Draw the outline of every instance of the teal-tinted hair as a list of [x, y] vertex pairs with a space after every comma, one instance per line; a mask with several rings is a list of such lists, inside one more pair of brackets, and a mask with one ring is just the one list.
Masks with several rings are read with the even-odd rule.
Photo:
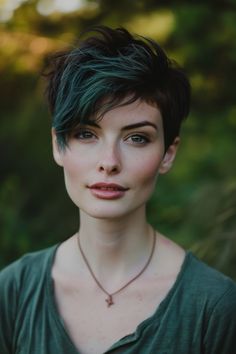
[[112, 29], [104, 26], [97, 26], [90, 32], [86, 32], [86, 39], [80, 41], [78, 46], [73, 49], [58, 53], [50, 59], [51, 66], [46, 75], [48, 78], [47, 97], [53, 117], [53, 126], [56, 132], [58, 142], [61, 148], [66, 148], [68, 137], [78, 125], [89, 120], [98, 120], [109, 110], [120, 105], [128, 104], [139, 98], [148, 102], [156, 103], [162, 114], [164, 131], [165, 149], [169, 146], [179, 133], [181, 122], [189, 113], [190, 87], [189, 82], [183, 71], [172, 61], [166, 55], [162, 49], [155, 41], [139, 36], [133, 36], [123, 28]]

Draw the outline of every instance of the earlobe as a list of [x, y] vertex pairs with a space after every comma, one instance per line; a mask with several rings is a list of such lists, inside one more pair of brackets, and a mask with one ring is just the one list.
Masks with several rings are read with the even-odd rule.
[[159, 171], [160, 174], [164, 174], [168, 172], [172, 166], [175, 158], [180, 141], [180, 137], [176, 137], [173, 142], [168, 148], [163, 158]]
[[53, 156], [55, 161], [58, 165], [62, 167], [63, 165], [61, 153], [59, 148], [56, 134], [54, 127], [53, 129], [52, 127], [51, 132], [52, 138], [52, 142]]

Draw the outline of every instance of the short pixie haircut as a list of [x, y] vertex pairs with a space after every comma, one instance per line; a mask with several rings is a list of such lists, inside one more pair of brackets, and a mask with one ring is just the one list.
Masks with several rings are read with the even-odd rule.
[[173, 61], [169, 59], [159, 44], [151, 39], [136, 35], [132, 35], [124, 28], [113, 29], [106, 26], [96, 26], [84, 33], [86, 39], [80, 39], [78, 45], [71, 50], [57, 53], [50, 58], [45, 73], [48, 83], [46, 90], [46, 94], [53, 119], [53, 124], [59, 145], [63, 149], [67, 146], [68, 138], [78, 126], [92, 120], [99, 120], [108, 111], [118, 106], [128, 104], [140, 99], [152, 104], [156, 104], [161, 113], [163, 122], [165, 149], [169, 147], [179, 134], [182, 120], [189, 114], [190, 84], [183, 70]]

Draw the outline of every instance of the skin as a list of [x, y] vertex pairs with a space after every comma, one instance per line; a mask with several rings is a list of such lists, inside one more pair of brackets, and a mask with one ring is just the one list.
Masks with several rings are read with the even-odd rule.
[[[164, 143], [162, 119], [160, 112], [156, 107], [145, 102], [137, 101], [127, 106], [117, 108], [107, 113], [97, 126], [84, 126], [72, 135], [69, 142], [69, 148], [64, 153], [58, 149], [55, 134], [53, 130], [53, 146], [54, 158], [58, 165], [63, 167], [67, 191], [70, 197], [80, 210], [92, 217], [104, 219], [113, 219], [123, 218], [129, 214], [135, 212], [139, 209], [145, 210], [146, 204], [152, 193], [155, 186], [158, 174], [164, 174], [171, 168], [176, 152], [179, 139], [177, 138], [164, 155]], [[87, 187], [99, 182], [116, 183], [129, 189], [122, 198], [108, 201], [94, 197]], [[136, 128], [129, 128], [136, 123], [144, 125]]]
[[[67, 192], [80, 211], [80, 239], [83, 250], [96, 276], [108, 292], [114, 292], [125, 284], [141, 270], [149, 257], [153, 242], [153, 231], [146, 219], [146, 204], [153, 192], [159, 174], [165, 174], [170, 170], [177, 152], [179, 141], [178, 136], [165, 153], [164, 150], [164, 139], [161, 113], [156, 106], [143, 101], [137, 100], [131, 104], [116, 108], [106, 113], [96, 126], [87, 125], [74, 132], [69, 140], [69, 146], [65, 151], [59, 150], [54, 130], [52, 130], [53, 153], [56, 163], [63, 168]], [[184, 250], [156, 231], [157, 245], [151, 263], [143, 274], [123, 291], [125, 296], [120, 293], [115, 296], [115, 305], [108, 309], [104, 303], [105, 296], [92, 278], [77, 247], [77, 234], [73, 235], [58, 248], [52, 272], [55, 285], [55, 294], [59, 312], [63, 319], [70, 337], [81, 353], [91, 354], [105, 351], [113, 342], [133, 331], [140, 322], [152, 314], [173, 285], [184, 258]], [[90, 186], [100, 182], [115, 183], [124, 187], [125, 191], [117, 198], [108, 199], [99, 197], [91, 190]], [[96, 318], [104, 318], [103, 323], [97, 324]], [[129, 321], [124, 321], [123, 316], [128, 314]], [[140, 301], [146, 305], [140, 307]]]

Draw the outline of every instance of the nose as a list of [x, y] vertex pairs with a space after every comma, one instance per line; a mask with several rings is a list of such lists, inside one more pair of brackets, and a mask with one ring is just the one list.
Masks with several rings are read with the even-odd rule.
[[111, 175], [119, 173], [121, 169], [121, 162], [120, 155], [118, 147], [107, 147], [103, 149], [106, 150], [102, 153], [99, 153], [99, 159], [97, 167], [99, 172], [109, 175]]

